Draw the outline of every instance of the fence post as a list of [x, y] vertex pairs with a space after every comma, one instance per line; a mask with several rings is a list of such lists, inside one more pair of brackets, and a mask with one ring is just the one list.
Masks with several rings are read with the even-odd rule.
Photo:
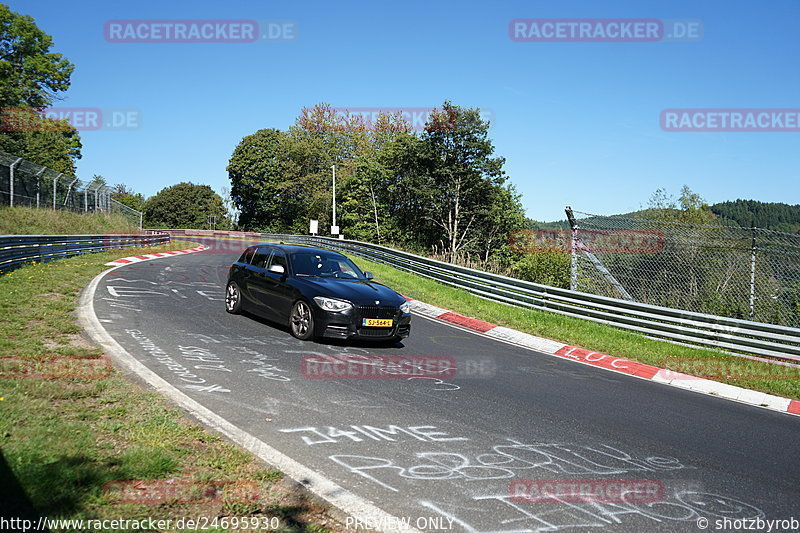
[[18, 158], [15, 162], [10, 165], [10, 202], [9, 206], [12, 207], [14, 206], [14, 170], [15, 166], [21, 162], [23, 158]]
[[751, 250], [750, 273], [750, 284], [749, 307], [749, 316], [750, 320], [754, 320], [755, 302], [755, 274], [756, 252], [756, 228], [751, 226]]
[[40, 202], [41, 176], [47, 168], [48, 167], [42, 167], [40, 171], [36, 174], [37, 181], [36, 186], [36, 207], [39, 208], [40, 206]]
[[566, 206], [565, 211], [571, 227], [571, 242], [570, 253], [571, 257], [570, 268], [570, 290], [577, 291], [577, 233], [578, 229], [571, 206]]
[[53, 210], [56, 210], [56, 203], [57, 187], [57, 183], [60, 178], [63, 174], [64, 173], [60, 173], [54, 178], [53, 183]]

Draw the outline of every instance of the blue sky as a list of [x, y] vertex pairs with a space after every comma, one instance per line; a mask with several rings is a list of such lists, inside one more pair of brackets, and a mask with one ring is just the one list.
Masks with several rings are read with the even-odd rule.
[[[586, 212], [609, 214], [638, 209], [658, 186], [675, 193], [686, 183], [711, 203], [739, 198], [800, 204], [800, 132], [685, 133], [661, 131], [658, 114], [666, 108], [800, 108], [800, 35], [796, 30], [800, 14], [798, 0], [753, 1], [505, 1], [455, 2], [450, 0], [393, 2], [341, 0], [337, 1], [107, 1], [10, 0], [11, 10], [33, 16], [40, 28], [53, 36], [57, 50], [76, 65], [71, 88], [56, 106], [139, 109], [142, 126], [131, 130], [83, 131], [83, 158], [78, 165], [79, 178], [101, 173], [111, 184], [122, 182], [147, 195], [183, 180], [208, 184], [218, 191], [228, 183], [225, 167], [233, 149], [243, 137], [265, 127], [288, 128], [303, 107], [326, 101], [335, 107], [433, 107], [448, 99], [457, 105], [490, 109], [496, 119], [490, 131], [498, 154], [506, 157], [506, 171], [521, 193], [528, 216], [540, 220], [562, 219], [565, 204]], [[700, 19], [704, 38], [691, 42], [513, 42], [508, 35], [509, 21], [519, 18], [627, 18]], [[299, 37], [292, 42], [220, 43], [114, 43], [104, 40], [104, 23], [113, 19], [287, 19], [296, 22]]]

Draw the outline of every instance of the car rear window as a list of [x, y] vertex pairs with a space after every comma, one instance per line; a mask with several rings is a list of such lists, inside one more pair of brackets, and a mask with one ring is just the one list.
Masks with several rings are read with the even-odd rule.
[[242, 263], [249, 264], [253, 254], [255, 250], [255, 248], [247, 248], [249, 249], [245, 250], [239, 259], [238, 262]]
[[269, 266], [276, 265], [282, 265], [286, 270], [287, 264], [286, 255], [282, 252], [278, 250], [275, 250], [270, 259]]

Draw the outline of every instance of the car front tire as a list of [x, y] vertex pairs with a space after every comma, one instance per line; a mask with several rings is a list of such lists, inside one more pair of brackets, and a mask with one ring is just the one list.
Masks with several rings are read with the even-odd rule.
[[237, 283], [232, 281], [227, 284], [225, 296], [226, 312], [233, 314], [241, 314], [242, 300], [241, 292]]
[[290, 329], [293, 336], [301, 340], [310, 340], [314, 335], [314, 325], [313, 314], [310, 305], [303, 300], [299, 300], [293, 305], [290, 316]]

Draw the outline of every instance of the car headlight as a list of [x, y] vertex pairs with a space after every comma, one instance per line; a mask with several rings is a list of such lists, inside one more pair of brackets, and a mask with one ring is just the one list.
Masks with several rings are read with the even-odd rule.
[[399, 306], [400, 310], [405, 314], [409, 314], [410, 312], [410, 305], [408, 301], [406, 301]]
[[317, 305], [324, 310], [334, 312], [340, 312], [345, 311], [352, 308], [353, 306], [350, 302], [342, 300], [334, 299], [319, 296], [313, 298]]

